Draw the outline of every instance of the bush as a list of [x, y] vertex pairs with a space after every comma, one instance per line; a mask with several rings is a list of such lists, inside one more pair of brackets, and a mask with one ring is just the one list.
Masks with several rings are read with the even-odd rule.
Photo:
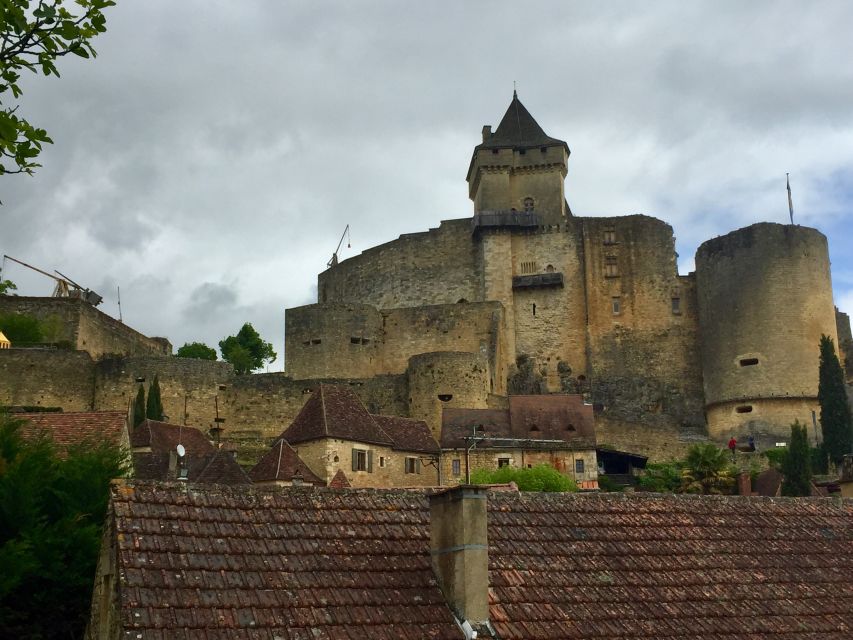
[[471, 475], [471, 484], [503, 484], [511, 482], [515, 482], [520, 491], [563, 492], [574, 492], [578, 490], [576, 482], [547, 464], [541, 464], [531, 468], [517, 468], [509, 466], [505, 466], [495, 470], [477, 469]]
[[0, 330], [7, 338], [11, 342], [13, 347], [17, 344], [26, 344], [41, 343], [43, 339], [43, 332], [40, 322], [35, 318], [27, 315], [10, 313], [0, 315]]
[[682, 479], [683, 463], [679, 461], [662, 463], [648, 463], [646, 467], [645, 472], [638, 480], [638, 485], [642, 490], [657, 493], [676, 493], [681, 487]]
[[623, 491], [623, 486], [617, 483], [611, 478], [603, 473], [598, 476], [598, 486], [600, 491], [605, 492], [619, 492]]

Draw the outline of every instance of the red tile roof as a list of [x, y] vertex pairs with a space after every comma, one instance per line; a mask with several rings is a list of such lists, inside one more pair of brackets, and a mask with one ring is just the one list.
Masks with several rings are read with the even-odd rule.
[[[199, 455], [187, 454], [185, 463], [187, 468], [187, 482], [212, 483], [231, 485], [246, 484], [252, 482], [234, 458], [233, 452], [219, 449], [212, 452]], [[169, 470], [171, 453], [154, 453], [136, 452], [132, 454], [134, 477], [141, 480], [174, 480], [178, 477], [176, 468]]]
[[702, 496], [600, 494], [596, 495], [498, 494], [489, 496], [489, 563], [491, 620], [501, 638], [717, 638], [744, 640], [755, 638], [853, 638], [853, 501]]
[[168, 638], [423, 638], [460, 640], [461, 634], [433, 576], [430, 561], [429, 513], [423, 493], [400, 491], [205, 486], [129, 481], [112, 487], [118, 570], [119, 623], [123, 637]]
[[54, 412], [14, 414], [12, 418], [24, 420], [21, 431], [24, 438], [34, 438], [43, 433], [51, 437], [61, 449], [88, 439], [104, 439], [117, 445], [121, 443], [127, 415], [124, 411], [106, 411], [104, 412]]
[[334, 385], [320, 384], [303, 407], [290, 426], [283, 432], [282, 437], [292, 444], [304, 442], [328, 437], [390, 446], [394, 445], [391, 438], [381, 429], [353, 391], [346, 387]]
[[283, 481], [292, 481], [294, 477], [298, 476], [305, 482], [320, 486], [325, 485], [324, 481], [311, 471], [308, 467], [299, 457], [297, 453], [285, 440], [280, 438], [249, 472], [249, 478], [254, 482]]
[[339, 469], [333, 477], [329, 483], [329, 487], [339, 489], [346, 488], [350, 488], [351, 485], [343, 469]]
[[441, 451], [439, 446], [433, 437], [430, 429], [424, 421], [394, 416], [372, 415], [374, 419], [383, 431], [390, 437], [394, 444], [393, 448], [401, 450], [437, 454]]
[[153, 453], [168, 453], [175, 451], [177, 444], [182, 444], [188, 454], [199, 455], [215, 452], [215, 448], [204, 434], [199, 430], [193, 427], [178, 425], [151, 420], [145, 420], [133, 430], [130, 436], [131, 448], [150, 448]]
[[[510, 396], [508, 410], [444, 408], [442, 416], [441, 448], [456, 449], [466, 447], [465, 437], [473, 434], [472, 427], [483, 426], [481, 435], [494, 436], [495, 440], [506, 438], [531, 440], [531, 445], [540, 448], [559, 448], [575, 450], [594, 449], [596, 445], [592, 406], [583, 404], [582, 395], [538, 395], [534, 396]], [[560, 440], [560, 444], [550, 443], [535, 444], [535, 440]], [[478, 448], [487, 448], [493, 445], [493, 441], [489, 440], [478, 444]]]
[[327, 438], [333, 438], [358, 442], [377, 444], [404, 451], [436, 453], [440, 450], [425, 422], [402, 417], [371, 415], [354, 392], [346, 386], [320, 384], [291, 424], [280, 436], [292, 444]]

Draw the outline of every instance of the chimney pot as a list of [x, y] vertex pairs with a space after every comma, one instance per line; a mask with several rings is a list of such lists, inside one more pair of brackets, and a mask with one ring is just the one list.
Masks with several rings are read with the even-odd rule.
[[482, 141], [485, 142], [492, 136], [491, 125], [484, 125], [482, 129]]

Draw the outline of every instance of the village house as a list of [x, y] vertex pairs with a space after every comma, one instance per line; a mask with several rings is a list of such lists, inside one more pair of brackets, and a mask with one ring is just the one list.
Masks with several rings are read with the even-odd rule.
[[502, 467], [530, 468], [540, 464], [547, 464], [575, 480], [581, 489], [597, 489], [598, 466], [596, 456], [595, 429], [592, 406], [584, 403], [581, 395], [518, 395], [508, 397], [508, 409], [472, 409], [444, 408], [442, 415], [441, 447], [442, 451], [442, 475], [445, 485], [470, 482], [470, 473], [478, 469], [494, 469]]
[[425, 422], [404, 418], [370, 414], [355, 393], [346, 386], [319, 384], [292, 423], [276, 441], [285, 440], [311, 471], [326, 484], [341, 472], [352, 487], [410, 487], [439, 485], [439, 447]]
[[847, 639], [853, 632], [853, 501], [847, 499], [580, 493], [566, 494], [495, 492], [483, 487], [463, 486], [432, 493], [421, 491], [203, 485], [131, 481], [115, 481], [98, 567], [87, 639], [150, 638], [237, 638], [336, 639], [340, 638], [449, 639], [478, 638], [524, 639], [563, 638], [675, 638], [749, 640], [784, 638]]

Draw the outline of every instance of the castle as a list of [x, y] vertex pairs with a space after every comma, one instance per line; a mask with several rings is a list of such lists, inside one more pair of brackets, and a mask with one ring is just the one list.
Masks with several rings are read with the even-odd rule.
[[566, 142], [547, 135], [515, 95], [496, 131], [484, 126], [482, 142], [474, 148], [467, 176], [474, 217], [443, 221], [438, 228], [406, 235], [333, 265], [318, 277], [318, 303], [285, 310], [285, 372], [236, 376], [228, 363], [172, 358], [168, 341], [143, 336], [78, 299], [0, 296], [0, 313], [26, 313], [58, 327], [58, 339], [72, 349], [0, 349], [0, 405], [85, 411], [126, 408], [141, 381], [159, 377], [165, 411], [171, 421], [204, 427], [218, 422], [229, 439], [260, 442], [278, 435], [295, 418], [311, 391], [324, 382], [350, 385], [371, 413], [424, 419], [439, 439], [445, 409], [508, 409], [508, 394], [581, 393], [594, 405], [597, 443], [658, 458], [681, 456], [692, 441], [753, 436], [760, 446], [786, 439], [794, 419], [813, 426], [817, 404], [818, 346], [821, 333], [850, 343], [850, 318], [834, 309], [826, 238], [815, 229], [762, 222], [708, 241], [697, 250], [695, 274], [678, 275], [673, 234], [668, 224], [645, 215], [598, 218], [575, 216], [568, 206], [564, 187], [570, 151]]

